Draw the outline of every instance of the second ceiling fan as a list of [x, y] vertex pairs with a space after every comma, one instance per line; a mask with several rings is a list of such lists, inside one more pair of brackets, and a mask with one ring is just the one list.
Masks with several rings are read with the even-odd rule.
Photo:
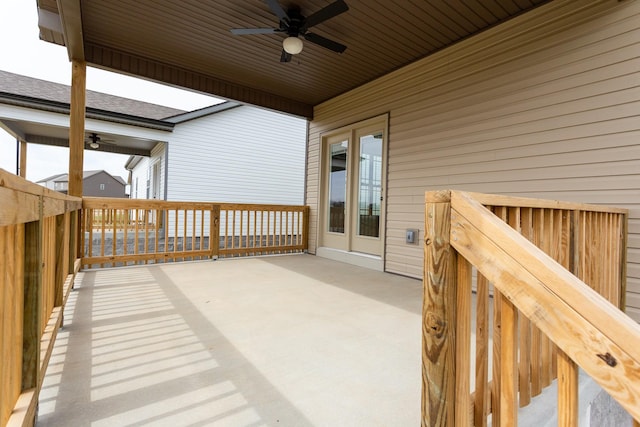
[[270, 9], [279, 18], [279, 24], [278, 28], [235, 28], [230, 31], [235, 35], [243, 35], [264, 34], [283, 33], [287, 35], [283, 42], [283, 47], [280, 62], [290, 62], [293, 55], [301, 52], [303, 47], [303, 41], [298, 37], [302, 37], [308, 41], [338, 53], [342, 53], [346, 50], [346, 46], [342, 44], [319, 35], [308, 31], [312, 27], [345, 12], [349, 9], [344, 0], [338, 0], [307, 17], [302, 16], [299, 7], [295, 6], [289, 7], [286, 12], [277, 0], [264, 0]]

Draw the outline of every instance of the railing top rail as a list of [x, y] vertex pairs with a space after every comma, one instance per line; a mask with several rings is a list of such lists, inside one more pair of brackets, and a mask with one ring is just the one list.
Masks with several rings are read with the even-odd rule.
[[[459, 193], [463, 193], [486, 206], [499, 206], [529, 208], [558, 209], [563, 210], [575, 210], [593, 212], [614, 213], [628, 215], [628, 209], [601, 205], [591, 204], [530, 198], [471, 192], [454, 192]], [[426, 192], [426, 202], [443, 201], [443, 198], [447, 198], [453, 191], [444, 190], [440, 191]]]
[[266, 204], [232, 203], [206, 202], [170, 201], [142, 199], [111, 198], [83, 197], [82, 202], [84, 208], [101, 209], [125, 209], [135, 207], [139, 207], [145, 209], [182, 209], [186, 207], [189, 209], [210, 209], [215, 205], [219, 206], [223, 209], [228, 210], [269, 210], [298, 211], [306, 209], [305, 205], [288, 205]]
[[237, 203], [220, 203], [221, 209], [232, 210], [262, 210], [266, 211], [269, 210], [273, 211], [277, 210], [286, 211], [301, 211], [307, 208], [305, 205], [288, 205], [266, 204], [259, 204]]
[[165, 201], [160, 200], [148, 199], [111, 198], [110, 198], [83, 197], [82, 202], [83, 209], [130, 209], [134, 208], [149, 209], [196, 209], [211, 210], [215, 203], [201, 202]]
[[38, 196], [43, 196], [52, 199], [76, 202], [80, 202], [82, 198], [67, 195], [47, 188], [29, 181], [0, 168], [0, 187], [20, 192], [26, 194]]
[[431, 202], [444, 201], [449, 194], [451, 203], [451, 245], [468, 260], [486, 277], [525, 315], [531, 320], [565, 352], [637, 419], [640, 415], [640, 326], [600, 295], [568, 271], [519, 233], [482, 206], [482, 201], [476, 200], [473, 193], [453, 192], [436, 192], [426, 198]]
[[45, 217], [54, 216], [67, 212], [77, 210], [81, 208], [82, 199], [56, 192], [0, 169], [0, 212], [0, 226], [12, 225], [34, 221], [39, 219], [41, 215]]

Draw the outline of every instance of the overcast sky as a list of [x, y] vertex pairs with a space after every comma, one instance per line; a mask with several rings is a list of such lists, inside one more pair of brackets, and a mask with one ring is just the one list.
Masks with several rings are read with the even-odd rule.
[[[5, 71], [69, 85], [71, 84], [71, 65], [64, 47], [41, 41], [38, 35], [36, 0], [2, 0], [2, 13], [0, 13], [0, 40], [3, 40], [0, 58], [0, 69]], [[87, 72], [87, 89], [172, 107], [184, 110], [193, 110], [218, 103], [219, 99], [188, 91], [181, 90], [147, 81], [88, 67]], [[34, 181], [59, 173], [68, 173], [68, 149], [29, 144], [27, 151], [27, 179]], [[129, 156], [123, 155], [85, 151], [84, 162], [84, 170], [105, 170], [114, 175], [119, 175], [126, 179], [128, 174], [123, 165]], [[16, 174], [16, 142], [13, 137], [0, 128], [0, 168]]]

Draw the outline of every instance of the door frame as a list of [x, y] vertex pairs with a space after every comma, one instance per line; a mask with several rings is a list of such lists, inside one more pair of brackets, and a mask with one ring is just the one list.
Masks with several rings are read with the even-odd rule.
[[[387, 176], [389, 133], [389, 114], [385, 113], [374, 117], [357, 122], [320, 134], [319, 160], [319, 177], [317, 239], [317, 255], [348, 262], [379, 270], [384, 270], [384, 261], [386, 246]], [[350, 205], [357, 202], [356, 185], [359, 177], [353, 175], [358, 171], [359, 165], [357, 161], [360, 152], [353, 151], [360, 146], [358, 138], [366, 132], [372, 132], [377, 130], [382, 131], [383, 135], [381, 174], [382, 198], [379, 222], [380, 223], [379, 247], [376, 254], [365, 253], [352, 250], [353, 227], [356, 223], [354, 210]], [[348, 145], [347, 192], [349, 200], [353, 203], [348, 203], [345, 215], [345, 231], [344, 236], [333, 236], [327, 231], [329, 188], [329, 175], [326, 170], [329, 166], [329, 158], [328, 145], [348, 136]]]

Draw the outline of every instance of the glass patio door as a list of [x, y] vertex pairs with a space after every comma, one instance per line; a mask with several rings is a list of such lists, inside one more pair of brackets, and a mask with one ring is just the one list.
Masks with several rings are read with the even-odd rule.
[[321, 246], [347, 251], [381, 256], [383, 248], [382, 240], [383, 232], [384, 197], [383, 192], [385, 133], [384, 122], [354, 127], [346, 131], [323, 138], [323, 204]]
[[354, 162], [354, 179], [352, 183], [353, 190], [352, 199], [353, 211], [351, 217], [352, 222], [351, 231], [351, 251], [380, 255], [382, 249], [381, 244], [381, 225], [380, 221], [382, 210], [383, 197], [382, 192], [382, 157], [383, 133], [380, 129], [373, 132], [357, 132], [355, 150], [357, 157]]
[[323, 245], [342, 250], [348, 250], [349, 209], [350, 205], [349, 200], [348, 181], [350, 177], [348, 173], [350, 157], [349, 155], [350, 135], [346, 134], [341, 134], [330, 137], [325, 141], [324, 154], [326, 161], [324, 177], [324, 184], [326, 188], [324, 198], [324, 204]]

